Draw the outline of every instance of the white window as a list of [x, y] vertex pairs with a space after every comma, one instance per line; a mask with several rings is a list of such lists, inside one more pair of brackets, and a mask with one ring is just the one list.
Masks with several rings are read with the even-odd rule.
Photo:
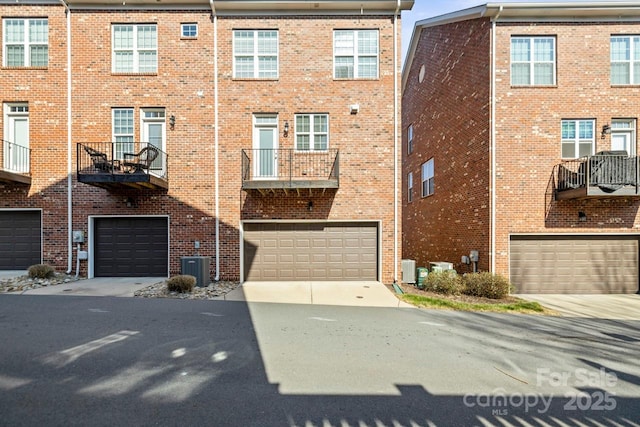
[[8, 18], [3, 20], [3, 65], [9, 67], [46, 67], [48, 64], [48, 19], [20, 19]]
[[278, 78], [278, 31], [274, 30], [235, 30], [233, 33], [233, 71], [234, 78]]
[[113, 48], [112, 67], [112, 71], [116, 73], [157, 73], [157, 26], [153, 24], [127, 25], [118, 24], [112, 26], [112, 44]]
[[328, 135], [329, 131], [328, 118], [328, 114], [299, 114], [295, 116], [295, 130], [296, 150], [305, 151], [326, 151], [328, 148]]
[[640, 36], [612, 36], [610, 42], [611, 68], [611, 84], [616, 85], [640, 85]]
[[562, 120], [561, 125], [561, 150], [562, 158], [571, 159], [591, 155], [595, 152], [595, 121], [590, 119], [586, 120]]
[[374, 79], [378, 78], [378, 61], [379, 49], [378, 42], [378, 30], [334, 30], [334, 78], [339, 79]]
[[184, 38], [193, 38], [191, 39], [197, 38], [198, 34], [198, 25], [195, 23], [182, 23], [181, 26], [181, 37]]
[[555, 65], [555, 37], [511, 37], [511, 85], [554, 85], [556, 68]]
[[113, 140], [115, 143], [115, 158], [122, 160], [123, 158], [123, 153], [133, 153], [134, 147], [134, 110], [131, 108], [118, 108], [112, 110], [113, 122]]
[[431, 159], [426, 162], [422, 164], [422, 197], [425, 197], [434, 194], [434, 159]]
[[407, 133], [407, 153], [410, 154], [413, 152], [413, 141], [414, 133], [413, 126], [412, 124], [408, 126]]
[[407, 176], [407, 198], [408, 202], [412, 202], [413, 198], [413, 173], [409, 172]]

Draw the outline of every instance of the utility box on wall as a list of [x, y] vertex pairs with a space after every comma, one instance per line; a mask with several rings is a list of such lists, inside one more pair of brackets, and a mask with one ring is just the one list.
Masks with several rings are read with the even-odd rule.
[[415, 260], [403, 259], [402, 262], [402, 282], [409, 284], [416, 284], [416, 276], [415, 278], [416, 269], [415, 264], [416, 266]]
[[210, 257], [202, 256], [181, 257], [181, 274], [194, 276], [196, 279], [196, 285], [199, 287], [207, 287], [210, 282], [210, 277], [209, 273], [210, 267]]

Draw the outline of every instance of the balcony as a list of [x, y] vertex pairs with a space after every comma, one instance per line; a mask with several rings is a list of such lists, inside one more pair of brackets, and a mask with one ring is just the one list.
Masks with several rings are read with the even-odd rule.
[[609, 197], [621, 197], [640, 196], [639, 156], [629, 156], [623, 151], [611, 151], [607, 152], [600, 152], [595, 155], [564, 162], [554, 167], [553, 177], [557, 180], [555, 195], [557, 200], [582, 198]]
[[286, 195], [290, 192], [295, 192], [299, 195], [303, 193], [311, 195], [314, 191], [322, 193], [329, 189], [339, 189], [339, 153], [337, 149], [322, 151], [300, 151], [292, 149], [242, 149], [242, 190], [255, 190], [264, 195], [281, 189]]
[[0, 182], [11, 184], [26, 185], [31, 185], [30, 166], [31, 149], [27, 147], [18, 144], [3, 140], [0, 149], [0, 164], [3, 166], [0, 169]]
[[168, 189], [167, 154], [151, 144], [144, 142], [105, 142], [101, 143], [77, 143], [77, 177], [79, 182], [108, 189], [134, 189], [145, 190]]

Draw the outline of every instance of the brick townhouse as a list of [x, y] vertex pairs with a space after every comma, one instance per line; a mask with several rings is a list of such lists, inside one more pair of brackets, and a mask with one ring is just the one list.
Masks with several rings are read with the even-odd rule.
[[75, 271], [79, 256], [80, 270], [90, 276], [167, 276], [181, 272], [183, 257], [202, 256], [212, 280], [378, 280], [390, 283], [396, 279], [400, 255], [400, 149], [400, 12], [411, 8], [414, 1], [189, 1], [163, 2], [144, 0], [116, 2], [90, 0], [1, 2], [3, 63], [0, 72], [0, 96], [2, 100], [2, 168], [0, 172], [0, 269], [21, 269], [42, 261], [63, 270]]
[[[585, 2], [577, 3], [491, 3], [416, 22], [403, 72], [402, 83], [403, 258], [414, 259], [418, 266], [429, 266], [431, 262], [450, 261], [459, 272], [490, 271], [509, 277], [519, 293], [633, 293], [638, 291], [640, 222], [638, 215], [640, 202], [637, 142], [640, 106], [640, 5], [636, 2]], [[477, 250], [477, 262], [467, 259]]]

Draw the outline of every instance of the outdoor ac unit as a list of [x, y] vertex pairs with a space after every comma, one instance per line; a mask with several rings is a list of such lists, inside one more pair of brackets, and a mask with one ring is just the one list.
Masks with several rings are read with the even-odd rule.
[[409, 284], [416, 284], [416, 264], [415, 260], [404, 259], [402, 262], [402, 282]]

